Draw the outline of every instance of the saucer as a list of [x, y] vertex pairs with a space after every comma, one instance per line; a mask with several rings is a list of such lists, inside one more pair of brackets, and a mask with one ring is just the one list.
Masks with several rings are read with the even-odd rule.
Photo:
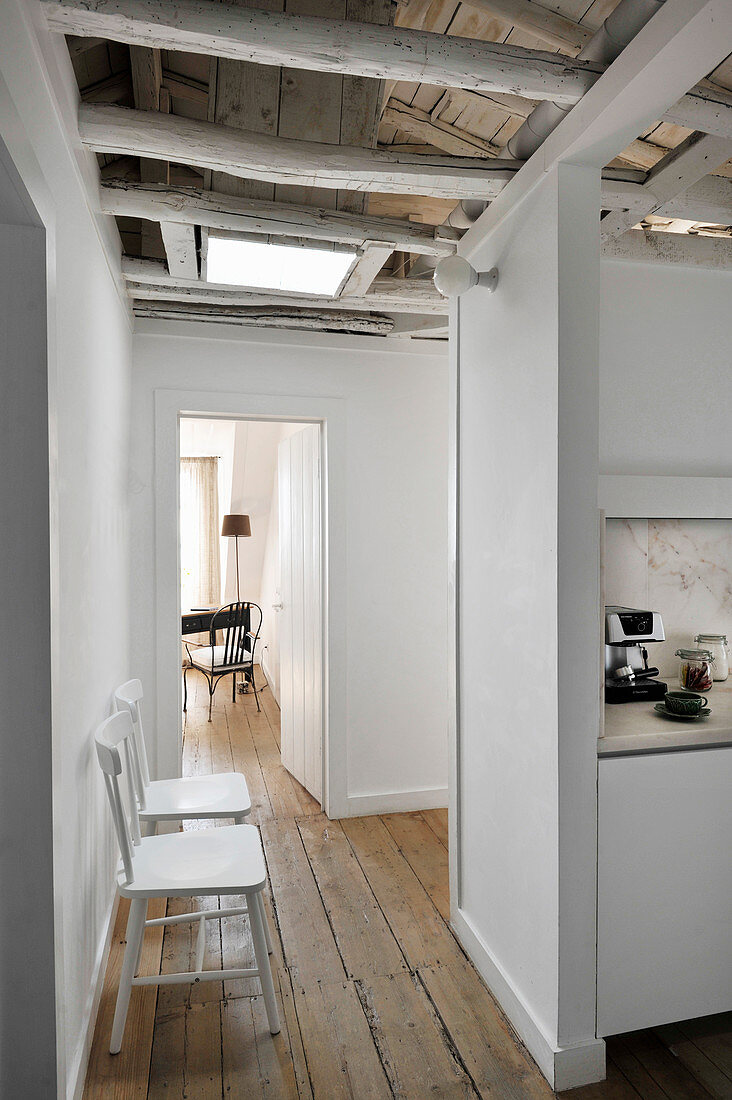
[[709, 717], [713, 713], [709, 708], [705, 708], [695, 715], [686, 715], [673, 712], [666, 707], [665, 703], [657, 703], [654, 707], [654, 711], [663, 717], [684, 722], [692, 722]]

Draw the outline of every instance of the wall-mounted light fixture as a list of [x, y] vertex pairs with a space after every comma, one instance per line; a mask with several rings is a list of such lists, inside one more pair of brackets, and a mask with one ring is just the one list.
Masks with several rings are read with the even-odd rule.
[[442, 258], [435, 268], [433, 278], [435, 287], [445, 297], [457, 297], [474, 286], [479, 285], [491, 292], [495, 291], [498, 281], [498, 269], [494, 267], [486, 272], [478, 273], [467, 260], [457, 255]]

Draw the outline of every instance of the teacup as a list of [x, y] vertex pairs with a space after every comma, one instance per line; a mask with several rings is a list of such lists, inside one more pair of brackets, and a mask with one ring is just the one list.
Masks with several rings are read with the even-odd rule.
[[684, 715], [698, 715], [708, 704], [706, 697], [697, 694], [684, 692], [670, 692], [665, 694], [665, 701], [667, 709], [674, 713]]

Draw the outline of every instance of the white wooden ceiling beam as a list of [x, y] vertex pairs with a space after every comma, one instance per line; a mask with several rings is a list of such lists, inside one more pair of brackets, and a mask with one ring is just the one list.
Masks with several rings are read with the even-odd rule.
[[192, 225], [168, 221], [161, 224], [161, 231], [167, 259], [168, 269], [171, 274], [190, 279], [197, 279], [199, 274], [197, 253], [195, 237], [195, 230]]
[[357, 215], [342, 212], [235, 196], [189, 188], [170, 188], [162, 186], [109, 181], [100, 188], [100, 208], [103, 213], [160, 222], [173, 221], [233, 232], [273, 235], [360, 245], [367, 240], [382, 241], [401, 251], [427, 255], [444, 256], [454, 253], [459, 234], [436, 237], [434, 227], [401, 220]]
[[234, 176], [311, 187], [425, 195], [450, 198], [494, 198], [518, 167], [520, 162], [388, 153], [383, 151], [282, 138], [185, 118], [117, 107], [81, 105], [79, 111], [79, 132], [83, 144], [97, 152], [129, 154], [218, 170]]
[[[322, 296], [290, 295], [254, 288], [213, 287], [208, 284], [192, 285], [179, 285], [140, 283], [130, 281], [127, 285], [128, 293], [133, 300], [173, 301], [235, 306], [270, 306], [284, 305], [301, 308], [364, 311], [420, 313], [447, 316], [449, 311], [446, 303], [411, 300], [404, 301], [377, 286], [366, 295], [335, 298]], [[386, 280], [404, 282], [411, 280]]]
[[[42, 0], [50, 28], [65, 33], [107, 38], [149, 48], [161, 48], [231, 58], [263, 64], [363, 76], [392, 81], [401, 80], [487, 92], [507, 93], [538, 100], [550, 99], [557, 103], [576, 104], [596, 82], [603, 70], [603, 66], [554, 53], [403, 28], [253, 10], [208, 0], [89, 0]], [[727, 137], [732, 130], [732, 96], [695, 86], [690, 92], [686, 88], [668, 116], [668, 121]]]
[[50, 29], [66, 33], [99, 36], [135, 45], [211, 55], [264, 64], [385, 79], [422, 82], [444, 87], [461, 87], [485, 91], [502, 91], [569, 104], [576, 103], [602, 72], [602, 66], [549, 52], [409, 29], [249, 9], [210, 0], [94, 0], [42, 0]]
[[637, 230], [633, 229], [617, 239], [606, 241], [602, 247], [603, 260], [661, 264], [732, 272], [732, 240], [685, 234]]
[[[103, 213], [160, 222], [172, 221], [238, 233], [269, 234], [279, 236], [331, 241], [359, 246], [366, 240], [378, 240], [392, 245], [396, 250], [418, 254], [441, 256], [453, 254], [459, 235], [441, 227], [436, 237], [434, 227], [397, 219], [357, 215], [290, 204], [232, 196], [190, 187], [170, 187], [160, 184], [142, 184], [125, 180], [107, 180], [100, 189], [100, 208]], [[732, 179], [708, 176], [665, 205], [659, 212], [662, 216], [732, 225]], [[602, 205], [609, 210], [633, 209], [637, 221], [644, 217], [646, 175], [642, 170], [606, 170], [602, 185]]]
[[694, 85], [724, 60], [732, 40], [732, 4], [727, 0], [667, 0], [660, 9], [639, 32], [576, 107], [568, 113], [461, 241], [459, 251], [468, 258], [505, 215], [527, 196], [549, 169], [563, 161], [602, 168], [684, 94], [684, 89]]
[[321, 332], [325, 331], [377, 336], [389, 336], [395, 327], [393, 318], [379, 314], [261, 306], [255, 307], [208, 305], [202, 303], [163, 301], [134, 300], [133, 305], [134, 315], [141, 318], [195, 322], [232, 324], [245, 327], [295, 329]]
[[732, 143], [716, 136], [697, 134], [692, 134], [679, 146], [669, 152], [650, 173], [644, 187], [645, 207], [639, 217], [638, 209], [613, 211], [601, 220], [601, 238], [603, 242], [616, 239], [649, 214], [657, 214], [676, 197], [729, 159], [732, 154]]
[[369, 294], [336, 298], [272, 291], [265, 289], [190, 281], [168, 274], [162, 262], [123, 257], [122, 269], [131, 297], [160, 299], [171, 296], [169, 300], [214, 302], [220, 304], [298, 304], [305, 308], [356, 309], [367, 309], [448, 315], [448, 303], [436, 290], [430, 281], [413, 280], [382, 277], [374, 279]]
[[[708, 175], [664, 204], [656, 213], [663, 217], [722, 224], [732, 224], [732, 179]], [[645, 183], [630, 182], [619, 179], [602, 179], [601, 200], [603, 209], [617, 211], [627, 210], [635, 216], [635, 222], [640, 221], [648, 212], [648, 195], [645, 189]]]
[[382, 242], [366, 241], [361, 254], [352, 269], [339, 293], [340, 297], [354, 296], [359, 297], [365, 295], [369, 290], [377, 276], [394, 251], [393, 246]]
[[436, 147], [454, 155], [467, 156], [498, 157], [501, 153], [500, 148], [490, 142], [450, 124], [438, 120], [433, 120], [428, 112], [402, 103], [392, 98], [387, 103], [382, 114], [381, 121], [394, 126], [425, 143]]

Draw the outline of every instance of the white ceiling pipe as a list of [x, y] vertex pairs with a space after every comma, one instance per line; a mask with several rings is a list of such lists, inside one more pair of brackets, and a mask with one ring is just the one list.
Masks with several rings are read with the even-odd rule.
[[[482, 200], [462, 200], [450, 213], [443, 225], [460, 231], [467, 231], [478, 219], [488, 204]], [[435, 268], [439, 257], [433, 256], [419, 255], [412, 264], [408, 274], [408, 278], [433, 278]]]
[[[660, 8], [666, 0], [621, 0], [618, 5], [578, 55], [578, 59], [595, 61], [605, 65], [611, 64], [642, 28]], [[538, 105], [507, 143], [506, 151], [513, 159], [526, 160], [535, 152], [571, 108], [571, 105], [562, 105], [546, 100]]]

